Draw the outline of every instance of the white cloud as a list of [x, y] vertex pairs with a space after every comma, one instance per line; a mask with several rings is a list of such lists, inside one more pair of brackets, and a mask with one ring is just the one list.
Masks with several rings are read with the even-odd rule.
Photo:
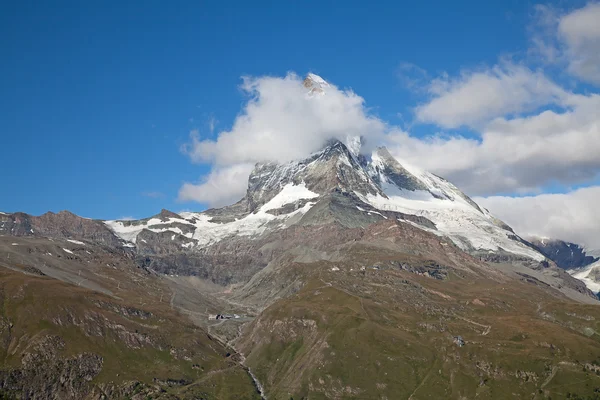
[[600, 84], [600, 3], [589, 3], [588, 5], [561, 17], [558, 26], [558, 32], [559, 38], [563, 41], [566, 46], [566, 56], [568, 59], [568, 68], [571, 73], [586, 81], [591, 82], [596, 84]]
[[185, 183], [180, 189], [178, 198], [182, 201], [194, 201], [214, 207], [231, 204], [242, 198], [245, 194], [247, 186], [248, 177], [253, 167], [253, 164], [237, 164], [228, 167], [213, 169], [199, 184]]
[[560, 15], [559, 10], [551, 6], [538, 4], [534, 6], [532, 22], [528, 27], [530, 37], [531, 45], [528, 51], [529, 55], [540, 59], [544, 62], [549, 64], [559, 62], [562, 56], [557, 35], [558, 25], [560, 21]]
[[328, 87], [324, 95], [308, 95], [308, 89], [303, 86], [303, 80], [291, 72], [285, 77], [271, 77], [245, 78], [242, 89], [249, 97], [240, 115], [236, 117], [231, 130], [220, 132], [215, 140], [201, 138], [199, 131], [191, 131], [190, 142], [183, 147], [183, 151], [195, 162], [212, 164], [214, 170], [198, 184], [185, 183], [180, 190], [179, 199], [183, 201], [195, 201], [213, 206], [229, 204], [240, 199], [245, 193], [248, 177], [254, 163], [265, 161], [283, 162], [304, 157], [321, 148], [327, 140], [334, 138], [344, 140], [349, 136], [363, 136], [368, 143], [380, 144], [388, 125], [369, 115], [362, 98], [348, 90], [341, 90], [332, 85]]
[[597, 206], [600, 195], [600, 185], [577, 190], [566, 194], [544, 194], [535, 196], [516, 198], [499, 196], [484, 198], [475, 198], [476, 202], [487, 208], [495, 215], [507, 223], [520, 235], [532, 235], [560, 239], [584, 245], [590, 249], [600, 249], [600, 215]]
[[327, 88], [325, 95], [309, 96], [301, 78], [291, 73], [284, 78], [274, 77], [245, 78], [241, 89], [250, 97], [241, 113], [234, 121], [231, 130], [220, 132], [216, 140], [203, 139], [196, 133], [192, 135], [191, 142], [183, 149], [194, 162], [214, 163], [219, 166], [227, 166], [240, 163], [253, 163], [263, 161], [274, 161], [283, 162], [305, 156], [321, 148], [327, 139], [336, 138], [343, 140], [349, 135], [361, 135], [378, 143], [387, 126], [381, 120], [369, 116], [365, 107], [363, 98], [350, 91], [343, 91], [333, 86]]
[[526, 67], [508, 62], [504, 62], [491, 68], [477, 71], [463, 72], [458, 78], [450, 78], [446, 76], [432, 80], [429, 84], [429, 91], [433, 98], [415, 109], [416, 119], [421, 122], [433, 123], [445, 128], [457, 128], [461, 126], [479, 127], [484, 123], [496, 117], [533, 110], [540, 106], [551, 104], [563, 104], [568, 96], [565, 91], [549, 79], [540, 71], [533, 71]]
[[[200, 184], [187, 183], [180, 189], [179, 200], [194, 201], [216, 206], [237, 201], [245, 194], [248, 173], [255, 162], [275, 160], [280, 161], [304, 157], [321, 147], [324, 141], [332, 137], [345, 138], [348, 133], [366, 136], [372, 144], [387, 144], [393, 154], [399, 158], [449, 179], [470, 195], [491, 195], [499, 193], [534, 193], [540, 191], [543, 186], [557, 181], [567, 185], [583, 182], [595, 177], [600, 171], [600, 116], [597, 112], [600, 107], [600, 96], [594, 95], [583, 96], [562, 91], [562, 99], [571, 107], [563, 111], [548, 110], [520, 118], [496, 118], [484, 125], [477, 138], [468, 138], [458, 135], [438, 135], [422, 138], [418, 138], [369, 115], [362, 98], [350, 92], [343, 92], [333, 87], [323, 96], [308, 97], [300, 79], [295, 74], [282, 78], [258, 78], [246, 83], [254, 92], [230, 131], [221, 132], [215, 140], [202, 140], [197, 131], [192, 132], [191, 139], [185, 150], [195, 162], [212, 162], [213, 170]], [[525, 87], [533, 87], [536, 80], [535, 76], [524, 74], [533, 78]]]
[[511, 119], [498, 118], [489, 123], [482, 131], [479, 138], [471, 139], [460, 136], [446, 136], [440, 135], [422, 139], [399, 133], [390, 136], [390, 151], [399, 158], [445, 177], [471, 195], [487, 195], [505, 192], [525, 193], [538, 191], [543, 186], [556, 181], [567, 185], [592, 179], [600, 173], [600, 95], [585, 96], [569, 96], [574, 109], [561, 112], [547, 110], [531, 116]]

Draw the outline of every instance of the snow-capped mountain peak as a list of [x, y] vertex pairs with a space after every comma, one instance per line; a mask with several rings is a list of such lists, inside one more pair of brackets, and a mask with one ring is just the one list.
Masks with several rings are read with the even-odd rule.
[[325, 89], [330, 87], [331, 85], [321, 77], [317, 75], [312, 73], [308, 73], [307, 76], [303, 82], [305, 88], [309, 89], [309, 96], [316, 95], [321, 95], [325, 94], [326, 90]]
[[[444, 179], [397, 160], [384, 147], [376, 149], [369, 157], [359, 157], [339, 140], [332, 140], [320, 151], [304, 159], [283, 164], [269, 163], [257, 164], [249, 178], [247, 195], [234, 205], [198, 213], [182, 213], [180, 218], [170, 217], [166, 223], [156, 218], [145, 221], [133, 222], [108, 221], [107, 225], [119, 236], [128, 242], [137, 243], [136, 236], [145, 229], [158, 233], [170, 232], [181, 235], [181, 246], [186, 248], [209, 245], [225, 238], [238, 235], [255, 237], [311, 219], [311, 225], [328, 223], [334, 220], [349, 223], [354, 227], [390, 218], [409, 223], [413, 220], [422, 221], [418, 227], [451, 240], [465, 251], [484, 257], [493, 254], [541, 261], [545, 257], [515, 234], [510, 228], [481, 208], [455, 186]], [[333, 219], [322, 220], [308, 212], [316, 205], [331, 201], [338, 198]], [[369, 218], [357, 218], [355, 213], [364, 213]]]

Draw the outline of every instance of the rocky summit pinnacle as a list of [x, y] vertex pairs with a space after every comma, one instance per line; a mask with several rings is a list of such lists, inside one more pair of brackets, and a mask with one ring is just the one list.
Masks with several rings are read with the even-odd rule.
[[309, 72], [303, 82], [304, 87], [309, 90], [309, 95], [315, 95], [319, 94], [320, 95], [325, 94], [326, 88], [330, 87], [330, 84], [324, 80], [324, 79], [317, 75]]

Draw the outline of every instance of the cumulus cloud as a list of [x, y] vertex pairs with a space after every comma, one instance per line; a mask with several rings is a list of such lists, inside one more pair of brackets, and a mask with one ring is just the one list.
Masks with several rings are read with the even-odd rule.
[[234, 164], [232, 166], [214, 169], [205, 177], [198, 184], [186, 183], [180, 188], [179, 197], [180, 201], [194, 201], [206, 204], [212, 207], [216, 207], [231, 204], [242, 198], [245, 194], [247, 186], [248, 177], [253, 167], [253, 164]]
[[600, 27], [598, 22], [600, 18], [600, 2], [591, 2], [584, 7], [566, 12], [552, 6], [544, 5], [537, 5], [534, 9], [534, 21], [529, 28], [531, 44], [530, 54], [538, 57], [546, 63], [557, 65], [576, 77], [584, 81], [595, 84], [600, 84]]
[[213, 206], [223, 205], [239, 200], [245, 193], [248, 176], [254, 163], [266, 161], [284, 162], [304, 157], [321, 148], [327, 140], [335, 138], [344, 140], [349, 136], [362, 136], [367, 143], [377, 144], [382, 142], [387, 128], [386, 124], [377, 118], [370, 116], [362, 98], [349, 90], [341, 90], [331, 84], [324, 94], [310, 95], [301, 78], [295, 74], [291, 73], [284, 77], [245, 77], [241, 87], [248, 99], [241, 113], [236, 118], [230, 130], [220, 132], [215, 139], [203, 139], [198, 131], [191, 131], [190, 140], [182, 149], [194, 162], [211, 164], [214, 170], [198, 184], [185, 183], [180, 190], [179, 199], [183, 201], [195, 201]]
[[477, 71], [463, 72], [459, 77], [451, 78], [445, 76], [432, 80], [429, 84], [428, 90], [433, 97], [427, 102], [415, 108], [415, 112], [418, 122], [433, 123], [445, 128], [457, 128], [463, 126], [480, 127], [482, 123], [494, 118], [508, 114], [530, 111], [544, 105], [553, 104], [563, 105], [568, 96], [567, 92], [550, 80], [540, 71], [534, 71], [524, 66], [506, 62], [490, 68]]
[[343, 140], [348, 136], [361, 135], [375, 142], [380, 142], [386, 128], [384, 123], [368, 114], [363, 98], [348, 90], [341, 90], [333, 86], [329, 87], [324, 95], [309, 96], [301, 78], [291, 73], [284, 77], [271, 77], [245, 78], [241, 88], [249, 98], [240, 115], [235, 119], [231, 130], [220, 132], [216, 140], [200, 138], [198, 134], [192, 135], [190, 143], [185, 146], [184, 150], [194, 162], [213, 163], [221, 167], [241, 163], [253, 163], [263, 161], [272, 161], [283, 162], [302, 157], [320, 149], [328, 139], [335, 138]]
[[529, 193], [540, 190], [543, 186], [557, 181], [567, 185], [593, 179], [600, 171], [600, 108], [600, 95], [580, 96], [572, 95], [569, 100], [573, 108], [563, 112], [548, 110], [530, 116], [510, 119], [498, 118], [488, 123], [482, 131], [480, 137], [474, 139], [456, 135], [450, 136], [438, 135], [426, 138], [417, 138], [404, 133], [398, 133], [390, 136], [390, 151], [396, 156], [447, 178], [471, 195], [488, 195], [505, 192]]
[[600, 214], [597, 209], [597, 204], [600, 197], [600, 186], [594, 186], [563, 194], [545, 194], [520, 198], [496, 196], [485, 198], [475, 198], [476, 202], [487, 208], [495, 215], [510, 225], [518, 234], [554, 238], [581, 244], [590, 249], [600, 249]]
[[600, 84], [600, 3], [589, 3], [588, 5], [561, 17], [558, 26], [558, 30], [559, 38], [563, 41], [566, 46], [566, 55], [569, 63], [568, 67], [570, 72], [582, 79], [595, 84]]
[[[556, 89], [567, 109], [548, 110], [522, 117], [499, 117], [486, 122], [476, 138], [444, 134], [425, 137], [415, 137], [370, 115], [363, 99], [351, 92], [343, 92], [332, 86], [324, 96], [307, 96], [307, 91], [298, 77], [292, 74], [282, 78], [258, 78], [245, 81], [245, 86], [250, 96], [243, 113], [238, 116], [231, 130], [222, 132], [213, 140], [202, 139], [197, 131], [192, 132], [191, 141], [184, 149], [193, 161], [213, 164], [213, 171], [198, 184], [187, 183], [182, 187], [179, 196], [180, 200], [201, 202], [213, 206], [234, 202], [244, 195], [252, 163], [264, 161], [284, 161], [303, 157], [320, 148], [327, 139], [334, 138], [345, 139], [348, 134], [363, 135], [373, 144], [386, 144], [396, 157], [445, 177], [453, 182], [470, 195], [491, 195], [499, 193], [516, 193], [525, 194], [540, 191], [546, 184], [558, 182], [568, 185], [592, 179], [600, 172], [600, 127], [600, 95], [579, 95]], [[533, 82], [523, 82], [526, 87], [534, 87], [538, 79], [535, 74], [526, 74]], [[479, 72], [490, 77], [494, 72]]]

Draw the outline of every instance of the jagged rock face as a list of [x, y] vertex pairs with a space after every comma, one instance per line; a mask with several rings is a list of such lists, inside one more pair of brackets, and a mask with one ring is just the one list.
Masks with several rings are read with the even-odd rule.
[[311, 96], [317, 95], [321, 95], [325, 94], [326, 89], [330, 86], [326, 81], [319, 76], [311, 73], [309, 73], [303, 82], [303, 86], [308, 90], [308, 95]]
[[170, 217], [171, 218], [181, 218], [181, 216], [175, 213], [165, 209], [162, 209], [160, 213], [153, 217], [158, 218], [162, 221], [168, 221]]
[[0, 370], [0, 390], [10, 393], [17, 393], [24, 398], [33, 399], [70, 399], [74, 400], [85, 398], [91, 391], [91, 381], [100, 373], [103, 363], [103, 357], [94, 354], [83, 353], [73, 357], [66, 358], [59, 355], [57, 350], [62, 350], [65, 346], [63, 339], [57, 336], [48, 335], [40, 339], [33, 348], [23, 355], [21, 368], [4, 371]]
[[296, 161], [281, 165], [274, 163], [257, 164], [249, 178], [248, 189], [246, 197], [250, 213], [266, 203], [278, 194], [284, 185], [291, 184], [298, 185], [304, 182], [309, 190], [321, 195], [327, 194], [334, 190], [338, 189], [350, 192], [355, 191], [364, 195], [369, 194], [381, 194], [381, 192], [345, 145], [339, 141], [335, 140], [330, 142], [323, 150], [302, 161]]
[[428, 188], [401, 165], [389, 152], [385, 147], [377, 149], [376, 154], [379, 158], [377, 163], [373, 163], [367, 166], [371, 172], [373, 179], [380, 185], [385, 184], [387, 179], [396, 186], [396, 187], [410, 191], [421, 190], [428, 190]]
[[[145, 229], [137, 236], [137, 252], [142, 255], [167, 254], [180, 252], [183, 247], [194, 243], [192, 240], [184, 236], [170, 231], [156, 232]], [[179, 227], [186, 229], [187, 225], [180, 224]], [[174, 226], [178, 226], [175, 223]]]
[[7, 234], [17, 236], [42, 236], [64, 238], [69, 238], [81, 240], [89, 240], [101, 244], [111, 246], [120, 246], [121, 240], [101, 221], [83, 218], [67, 211], [62, 211], [58, 213], [49, 212], [39, 216], [31, 216], [24, 213], [4, 214], [0, 214], [0, 234]]
[[563, 241], [550, 239], [530, 238], [529, 241], [537, 247], [541, 253], [556, 263], [560, 268], [567, 269], [574, 269], [581, 268], [598, 261], [598, 258], [588, 255], [585, 250], [577, 244]]

